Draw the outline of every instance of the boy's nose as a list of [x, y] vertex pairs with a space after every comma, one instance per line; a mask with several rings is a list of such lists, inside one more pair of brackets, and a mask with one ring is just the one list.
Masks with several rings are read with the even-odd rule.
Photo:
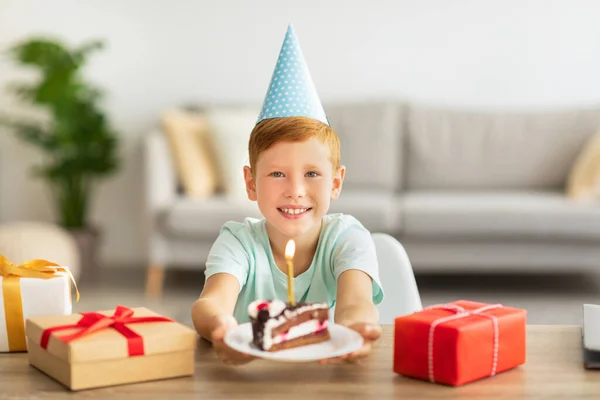
[[305, 196], [305, 187], [302, 181], [300, 180], [292, 180], [294, 181], [290, 181], [286, 188], [284, 195], [289, 198], [300, 198]]

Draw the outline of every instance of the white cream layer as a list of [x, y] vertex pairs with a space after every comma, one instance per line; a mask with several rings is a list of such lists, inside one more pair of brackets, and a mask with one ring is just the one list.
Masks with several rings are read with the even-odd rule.
[[274, 317], [280, 314], [286, 308], [286, 304], [280, 300], [275, 299], [266, 301], [264, 300], [256, 300], [250, 303], [248, 307], [248, 315], [252, 318], [257, 318], [258, 312], [263, 308], [269, 310], [269, 317]]
[[274, 345], [313, 333], [321, 331], [328, 327], [328, 320], [321, 322], [317, 320], [310, 320], [296, 326], [292, 327], [285, 333], [280, 334], [274, 337], [274, 338], [269, 335], [265, 335], [263, 339], [263, 345], [265, 350], [268, 350]]

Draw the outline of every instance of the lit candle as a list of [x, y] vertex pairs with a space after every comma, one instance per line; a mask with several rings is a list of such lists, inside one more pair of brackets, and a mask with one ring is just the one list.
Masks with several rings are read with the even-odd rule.
[[285, 250], [285, 257], [287, 266], [288, 284], [288, 300], [290, 305], [295, 305], [294, 295], [293, 280], [294, 271], [293, 268], [293, 259], [295, 252], [295, 243], [293, 239], [290, 239], [287, 243]]

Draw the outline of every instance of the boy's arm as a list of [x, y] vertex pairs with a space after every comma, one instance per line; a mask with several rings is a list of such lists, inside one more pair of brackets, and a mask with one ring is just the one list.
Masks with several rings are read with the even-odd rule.
[[337, 324], [343, 325], [358, 332], [363, 338], [363, 344], [361, 348], [353, 353], [338, 357], [320, 360], [320, 364], [337, 364], [347, 362], [353, 363], [366, 356], [370, 353], [372, 343], [380, 338], [381, 333], [381, 329], [378, 324], [379, 316], [378, 310], [374, 304], [372, 298], [372, 284], [371, 277], [366, 273], [360, 270], [350, 269], [341, 273], [338, 279], [338, 283], [336, 299], [336, 308], [334, 319]]
[[203, 290], [198, 300], [195, 301], [192, 308], [192, 319], [195, 327], [199, 334], [206, 340], [211, 341], [211, 334], [215, 328], [220, 317], [232, 316], [234, 311], [240, 288], [239, 282], [233, 275], [226, 273], [218, 273], [209, 277], [205, 283]]
[[379, 318], [379, 313], [372, 299], [372, 281], [370, 276], [366, 273], [360, 270], [354, 270], [350, 269], [341, 273], [338, 279], [336, 299], [336, 307], [334, 319], [337, 324], [348, 326], [358, 323], [378, 324]]

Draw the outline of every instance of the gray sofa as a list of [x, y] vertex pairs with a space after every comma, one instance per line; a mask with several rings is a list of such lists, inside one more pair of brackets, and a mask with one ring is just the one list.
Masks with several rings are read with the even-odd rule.
[[[600, 109], [585, 109], [515, 112], [458, 110], [395, 102], [371, 102], [348, 104], [324, 104], [330, 121], [342, 140], [342, 163], [348, 168], [341, 198], [332, 203], [331, 212], [353, 213], [370, 231], [387, 233], [399, 239], [407, 251], [415, 271], [567, 270], [597, 268], [600, 258], [600, 204], [573, 202], [565, 196], [565, 182], [574, 161], [587, 140], [600, 126]], [[216, 196], [207, 200], [195, 201], [181, 195], [164, 135], [157, 131], [145, 137], [145, 207], [149, 270], [149, 287], [160, 285], [165, 267], [202, 268], [211, 245], [225, 221], [260, 215], [254, 203], [238, 203]]]

